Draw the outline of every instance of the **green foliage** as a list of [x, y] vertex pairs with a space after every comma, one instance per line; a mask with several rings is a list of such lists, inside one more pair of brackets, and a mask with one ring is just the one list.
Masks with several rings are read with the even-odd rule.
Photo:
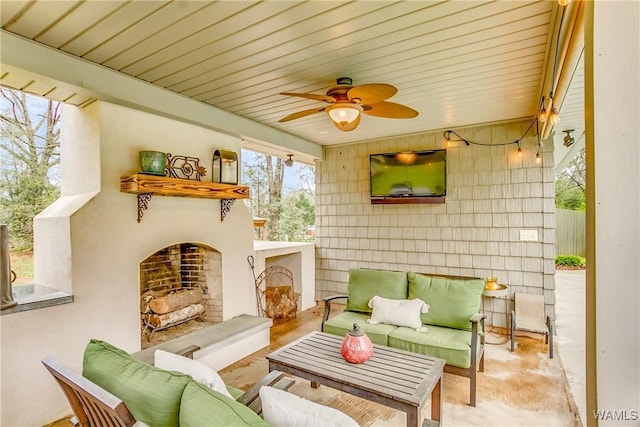
[[29, 96], [2, 88], [0, 92], [0, 104], [2, 108], [0, 116], [0, 216], [0, 223], [8, 224], [11, 248], [20, 251], [29, 251], [33, 249], [33, 217], [39, 213], [59, 196], [59, 189], [55, 183], [60, 158], [59, 153], [60, 134], [59, 123], [59, 103]]
[[586, 209], [586, 196], [585, 192], [586, 188], [585, 174], [586, 172], [585, 153], [584, 148], [575, 156], [569, 164], [557, 177], [555, 185], [556, 199], [556, 207], [562, 209], [576, 210], [583, 211]]
[[282, 201], [281, 215], [278, 220], [276, 231], [279, 240], [294, 241], [304, 241], [313, 240], [313, 236], [307, 236], [307, 230], [315, 223], [315, 206], [309, 198], [304, 192], [301, 191], [290, 195]]
[[570, 255], [558, 255], [555, 260], [556, 265], [581, 267], [586, 265], [586, 259], [582, 257], [578, 256]]
[[10, 233], [12, 249], [19, 251], [29, 251], [33, 249], [33, 218], [51, 203], [56, 200], [59, 194], [59, 189], [54, 186], [47, 180], [35, 175], [19, 174], [11, 184], [6, 186], [2, 183], [3, 190], [6, 190], [7, 197], [3, 197], [0, 202], [0, 222], [7, 224]]
[[567, 180], [561, 179], [557, 179], [555, 185], [555, 190], [556, 194], [555, 199], [555, 204], [558, 209], [565, 209], [583, 211], [586, 209], [586, 198], [585, 193], [581, 188], [573, 186]]

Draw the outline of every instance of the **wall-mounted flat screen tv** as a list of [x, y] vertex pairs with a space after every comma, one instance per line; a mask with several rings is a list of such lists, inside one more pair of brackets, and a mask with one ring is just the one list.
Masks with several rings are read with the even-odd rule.
[[419, 151], [376, 154], [370, 154], [370, 187], [372, 204], [417, 203], [443, 203], [446, 195], [446, 150], [434, 150], [430, 151]]

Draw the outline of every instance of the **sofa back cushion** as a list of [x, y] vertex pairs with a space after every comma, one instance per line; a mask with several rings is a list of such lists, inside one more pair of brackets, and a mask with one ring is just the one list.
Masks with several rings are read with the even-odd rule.
[[470, 319], [472, 315], [479, 312], [485, 283], [483, 279], [454, 279], [420, 274], [411, 272], [408, 276], [409, 286], [409, 299], [418, 298], [429, 304], [429, 312], [421, 315], [422, 323], [427, 324], [471, 331]]
[[187, 375], [167, 371], [159, 369], [134, 359], [126, 352], [106, 342], [92, 339], [85, 349], [83, 361], [83, 376], [116, 396], [122, 400], [136, 420], [141, 421], [150, 426], [178, 426], [181, 397], [186, 386], [192, 379]]
[[247, 407], [195, 381], [191, 381], [186, 387], [182, 396], [179, 419], [181, 427], [222, 426], [268, 426], [268, 424], [254, 412]]
[[406, 299], [408, 290], [407, 275], [405, 272], [401, 272], [361, 269], [351, 269], [349, 273], [348, 292], [348, 298], [345, 310], [371, 314], [372, 310], [368, 305], [369, 300], [376, 295], [388, 299]]

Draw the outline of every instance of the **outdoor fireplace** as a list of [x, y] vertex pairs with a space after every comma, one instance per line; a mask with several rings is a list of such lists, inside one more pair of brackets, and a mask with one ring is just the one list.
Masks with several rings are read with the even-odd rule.
[[222, 321], [223, 316], [222, 297], [222, 257], [220, 252], [207, 246], [194, 243], [178, 243], [159, 250], [140, 262], [140, 287], [141, 341], [143, 347], [168, 340], [202, 327]]

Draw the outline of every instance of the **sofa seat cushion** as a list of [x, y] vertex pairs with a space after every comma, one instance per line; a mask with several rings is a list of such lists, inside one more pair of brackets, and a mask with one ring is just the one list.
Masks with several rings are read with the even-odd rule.
[[126, 352], [103, 341], [91, 339], [85, 350], [83, 361], [83, 376], [108, 391], [122, 400], [136, 420], [141, 421], [150, 426], [178, 426], [181, 397], [186, 386], [192, 380], [190, 376], [163, 370], [135, 360]]
[[390, 347], [445, 359], [448, 365], [464, 368], [470, 367], [471, 363], [470, 351], [471, 341], [471, 332], [463, 330], [428, 325], [426, 332], [419, 332], [413, 329], [405, 327], [400, 327], [389, 333], [388, 342]]
[[213, 427], [217, 426], [221, 427], [234, 426], [266, 426], [270, 425], [249, 408], [195, 381], [190, 381], [186, 387], [182, 396], [179, 419], [181, 427], [194, 427], [209, 426]]
[[345, 337], [349, 331], [353, 329], [353, 324], [357, 323], [370, 339], [373, 344], [387, 345], [388, 341], [388, 336], [391, 331], [397, 329], [397, 326], [385, 324], [370, 324], [366, 321], [371, 317], [367, 314], [358, 313], [352, 312], [344, 312], [331, 318], [324, 323], [323, 332]]
[[418, 298], [426, 302], [429, 306], [429, 312], [420, 315], [423, 324], [459, 329], [470, 331], [471, 327], [470, 318], [480, 311], [485, 282], [481, 279], [455, 279], [433, 276], [428, 276], [412, 272], [408, 274], [409, 288], [408, 299]]
[[397, 300], [406, 299], [408, 290], [407, 273], [402, 272], [362, 269], [351, 269], [349, 273], [348, 292], [348, 299], [346, 305], [346, 310], [364, 313], [371, 313], [372, 309], [368, 305], [369, 301], [375, 296], [379, 296], [384, 298]]

